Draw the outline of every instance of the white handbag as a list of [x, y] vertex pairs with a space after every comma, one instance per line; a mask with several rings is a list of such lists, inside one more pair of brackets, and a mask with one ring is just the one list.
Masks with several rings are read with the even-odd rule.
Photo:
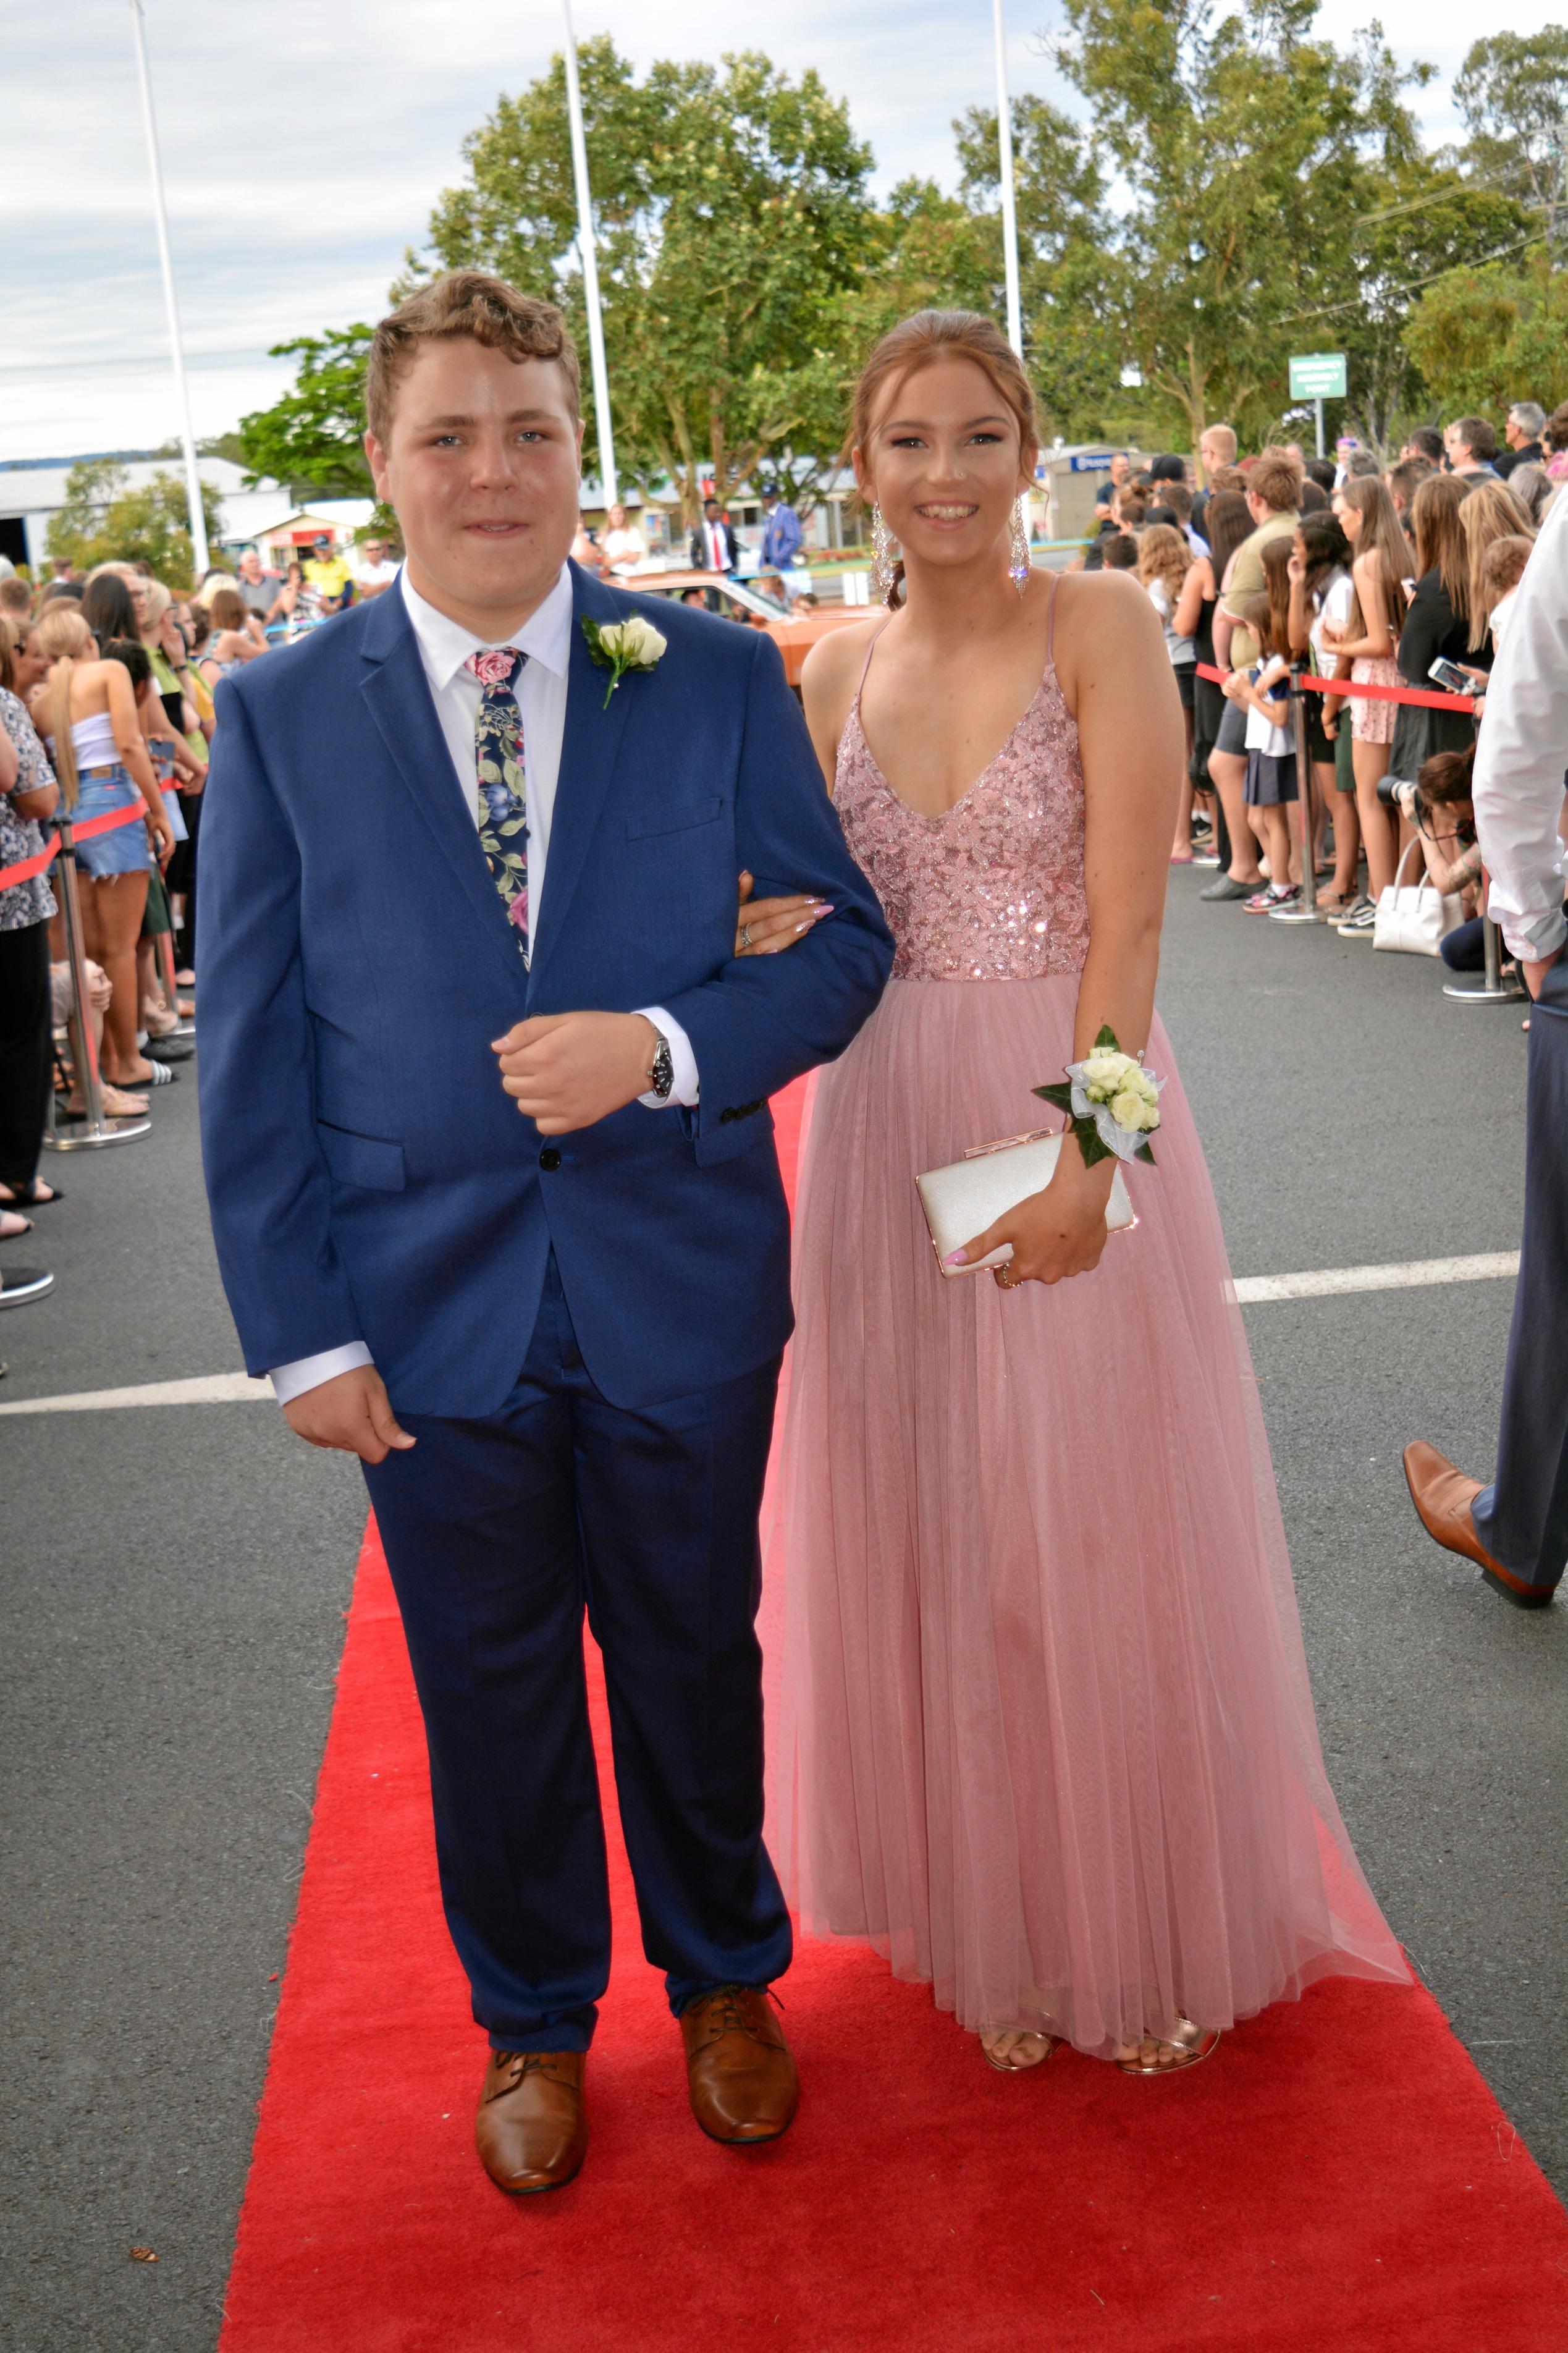
[[[917, 1176], [916, 1181], [941, 1272], [951, 1279], [1009, 1262], [1015, 1253], [1007, 1243], [971, 1264], [948, 1265], [947, 1258], [1026, 1199], [1044, 1189], [1054, 1175], [1062, 1140], [1062, 1134], [1044, 1131], [970, 1149], [960, 1161]], [[1117, 1167], [1107, 1205], [1106, 1222], [1112, 1232], [1129, 1229], [1137, 1223], [1121, 1168]]]
[[1464, 920], [1459, 896], [1442, 894], [1423, 870], [1422, 881], [1413, 886], [1404, 881], [1407, 860], [1423, 853], [1419, 836], [1408, 845], [1400, 860], [1394, 884], [1381, 892], [1374, 913], [1373, 947], [1437, 956], [1442, 939]]

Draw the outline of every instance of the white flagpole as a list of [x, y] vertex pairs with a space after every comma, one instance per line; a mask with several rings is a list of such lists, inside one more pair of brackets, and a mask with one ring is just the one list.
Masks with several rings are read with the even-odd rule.
[[141, 0], [130, 0], [153, 191], [155, 220], [179, 409], [190, 531], [197, 580], [209, 567], [210, 558], [183, 352], [183, 344], [168, 232], [163, 183], [146, 48]]
[[1021, 361], [1023, 354], [1020, 285], [1012, 140], [1005, 61], [1004, 0], [994, 0], [994, 12], [999, 168], [1003, 219], [1008, 339]]
[[576, 48], [569, 0], [562, 0], [566, 38], [564, 52], [574, 173], [578, 219], [578, 242], [583, 269], [602, 485], [606, 507], [618, 501], [618, 494], [591, 201]]

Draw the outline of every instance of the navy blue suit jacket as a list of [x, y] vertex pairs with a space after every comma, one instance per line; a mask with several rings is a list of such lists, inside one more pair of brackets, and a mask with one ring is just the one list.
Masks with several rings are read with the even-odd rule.
[[[788, 1226], [766, 1098], [804, 1070], [839, 1054], [877, 1004], [892, 946], [873, 892], [848, 853], [774, 645], [760, 631], [601, 585], [577, 569], [564, 741], [531, 969], [524, 967], [458, 786], [401, 594], [395, 590], [224, 681], [200, 845], [201, 1113], [207, 1187], [221, 1270], [248, 1366], [257, 1373], [356, 1340], [367, 1345], [398, 1409], [477, 1418], [498, 1411], [523, 1366], [552, 1248], [588, 1373], [615, 1405], [650, 1406], [739, 1376], [777, 1353], [789, 1333]], [[689, 1033], [700, 1071], [701, 1103], [693, 1111], [628, 1106], [592, 1128], [545, 1140], [502, 1091], [491, 1041], [524, 1015], [662, 1004]], [[738, 871], [752, 871], [758, 895], [809, 890], [837, 911], [782, 955], [734, 959]], [[657, 670], [626, 676], [608, 700], [579, 626], [641, 613], [669, 640]]]

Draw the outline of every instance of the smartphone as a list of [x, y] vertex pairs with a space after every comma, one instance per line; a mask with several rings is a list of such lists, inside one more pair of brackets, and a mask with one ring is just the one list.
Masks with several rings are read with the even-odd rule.
[[1472, 695], [1476, 690], [1476, 683], [1466, 670], [1446, 658], [1438, 657], [1430, 664], [1428, 677], [1444, 691], [1458, 694]]

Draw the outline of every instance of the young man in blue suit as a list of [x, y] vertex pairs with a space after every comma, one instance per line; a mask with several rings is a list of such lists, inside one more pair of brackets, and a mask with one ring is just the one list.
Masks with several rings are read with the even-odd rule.
[[[766, 1103], [789, 1079], [843, 1050], [879, 999], [892, 952], [875, 899], [847, 851], [775, 649], [766, 637], [600, 585], [566, 560], [578, 517], [579, 368], [557, 311], [467, 271], [425, 288], [377, 328], [367, 377], [368, 453], [379, 492], [396, 510], [408, 558], [395, 588], [221, 687], [201, 879], [204, 1152], [219, 1261], [249, 1367], [270, 1376], [298, 1435], [361, 1456], [395, 1586], [427, 1732], [444, 1908], [492, 2048], [476, 2127], [484, 2167], [507, 2191], [549, 2189], [573, 2178], [586, 2148], [583, 2073], [610, 1957], [605, 1848], [583, 1673], [584, 1609], [605, 1654], [618, 1795], [648, 1959], [665, 1970], [697, 2121], [718, 2139], [751, 2143], [787, 2128], [798, 2086], [766, 1989], [790, 1960], [790, 1924], [763, 1840], [758, 1514], [789, 1308], [787, 1219]], [[810, 928], [787, 955], [737, 954], [737, 874], [811, 897]], [[626, 670], [597, 633], [657, 611], [659, 632]]]

